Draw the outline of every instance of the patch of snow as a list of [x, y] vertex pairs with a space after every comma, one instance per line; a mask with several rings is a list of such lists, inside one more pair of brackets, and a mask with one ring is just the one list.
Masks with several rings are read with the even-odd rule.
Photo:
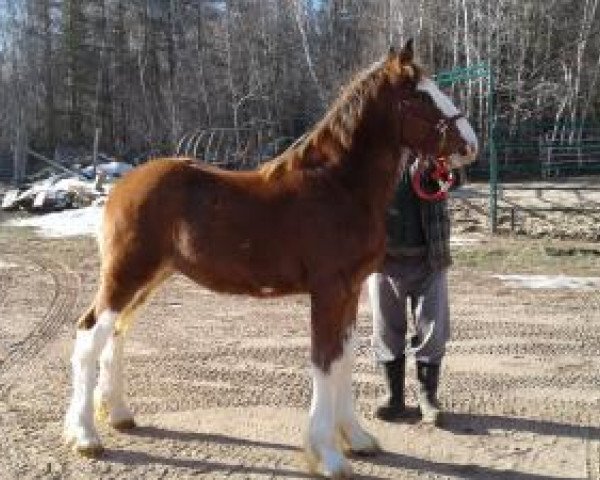
[[589, 290], [600, 288], [600, 277], [574, 277], [562, 275], [551, 276], [549, 275], [520, 275], [493, 275], [493, 277], [503, 281], [506, 286], [519, 288], [540, 289], [566, 289]]
[[6, 262], [0, 259], [0, 269], [6, 269], [17, 268], [18, 266], [17, 264]]
[[[105, 173], [109, 178], [118, 178], [123, 176], [134, 168], [133, 166], [127, 163], [115, 161], [110, 162], [98, 164], [96, 167], [97, 171]], [[94, 174], [94, 166], [88, 166], [81, 171], [89, 178], [93, 178]]]
[[68, 210], [10, 220], [4, 224], [8, 226], [27, 227], [32, 227], [36, 228], [41, 236], [52, 238], [56, 238], [87, 235], [95, 236], [100, 224], [103, 206], [92, 205], [84, 208]]

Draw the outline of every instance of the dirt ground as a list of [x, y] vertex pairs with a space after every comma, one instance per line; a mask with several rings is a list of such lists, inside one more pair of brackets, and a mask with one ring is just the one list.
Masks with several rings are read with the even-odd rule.
[[[138, 320], [126, 345], [128, 392], [140, 426], [127, 434], [100, 427], [107, 453], [94, 461], [77, 456], [61, 443], [62, 421], [69, 392], [69, 357], [74, 335], [73, 323], [94, 294], [98, 264], [94, 241], [90, 238], [46, 240], [35, 236], [31, 230], [0, 227], [0, 479], [62, 479], [309, 478], [301, 453], [310, 396], [308, 368], [308, 298], [301, 296], [267, 300], [215, 295], [178, 276], [162, 287]], [[455, 264], [450, 276], [453, 334], [443, 372], [440, 396], [447, 414], [445, 428], [427, 428], [414, 421], [389, 425], [375, 420], [372, 413], [383, 391], [383, 380], [372, 360], [369, 342], [371, 329], [367, 301], [362, 302], [358, 324], [358, 347], [355, 386], [358, 408], [367, 428], [378, 437], [385, 451], [376, 457], [352, 459], [357, 478], [374, 479], [600, 479], [600, 293], [596, 290], [525, 290], [506, 286], [491, 273], [537, 273], [600, 276], [600, 244], [535, 240], [506, 236], [455, 248]], [[408, 372], [408, 403], [415, 406], [414, 364]]]

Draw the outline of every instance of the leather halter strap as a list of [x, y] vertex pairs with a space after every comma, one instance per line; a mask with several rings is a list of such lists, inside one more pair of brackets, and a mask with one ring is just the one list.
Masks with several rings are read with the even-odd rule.
[[438, 148], [438, 153], [442, 150], [445, 145], [446, 141], [446, 133], [449, 126], [454, 123], [461, 118], [465, 117], [464, 113], [460, 112], [452, 116], [446, 117], [442, 117], [438, 122], [435, 127], [435, 129], [439, 135]]
[[[438, 120], [436, 124], [432, 126], [427, 139], [427, 143], [438, 144], [438, 149], [437, 153], [438, 155], [445, 145], [447, 128], [458, 120], [465, 117], [465, 114], [461, 112], [457, 112], [456, 114], [449, 116], [442, 115]], [[402, 108], [409, 111], [414, 116], [427, 121], [431, 119], [422, 114], [410, 100], [406, 99], [401, 101]]]

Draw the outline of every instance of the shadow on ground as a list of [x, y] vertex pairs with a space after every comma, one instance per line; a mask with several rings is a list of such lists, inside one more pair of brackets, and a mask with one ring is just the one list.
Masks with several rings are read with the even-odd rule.
[[[548, 421], [539, 421], [512, 417], [469, 414], [446, 413], [444, 430], [460, 435], [486, 435], [490, 429], [515, 430], [545, 435], [555, 435], [574, 438], [589, 439], [600, 439], [600, 429]], [[557, 480], [565, 477], [553, 477], [510, 470], [500, 470], [469, 463], [465, 464], [438, 462], [387, 451], [373, 457], [359, 459], [361, 461], [385, 467], [416, 472], [422, 471], [444, 476], [466, 479]], [[249, 474], [259, 474], [279, 477], [314, 478], [303, 470], [257, 466], [211, 461], [203, 459], [177, 458], [161, 456], [137, 451], [113, 450], [106, 450], [104, 461], [129, 465], [143, 465], [154, 464], [177, 468], [191, 469], [199, 473], [218, 472], [243, 472]], [[303, 451], [299, 446], [288, 444], [262, 441], [217, 434], [207, 434], [185, 431], [181, 431], [152, 426], [141, 426], [128, 433], [135, 437], [143, 437], [154, 440], [167, 440], [181, 442], [215, 443], [243, 448], [279, 450], [295, 452], [300, 457]], [[380, 477], [358, 475], [354, 478], [375, 479]]]

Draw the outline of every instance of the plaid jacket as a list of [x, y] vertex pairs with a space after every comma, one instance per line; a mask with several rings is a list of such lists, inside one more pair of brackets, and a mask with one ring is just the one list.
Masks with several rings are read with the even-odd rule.
[[[392, 256], [404, 255], [408, 251], [424, 253], [432, 269], [437, 270], [448, 268], [452, 263], [450, 251], [450, 218], [447, 200], [434, 202], [422, 200], [413, 195], [411, 199], [401, 195], [396, 195], [389, 208], [387, 221], [388, 253]], [[410, 220], [410, 206], [404, 202], [418, 202], [422, 231], [424, 238], [424, 247], [404, 246], [405, 238], [399, 238], [402, 230], [398, 223], [407, 220], [402, 218], [402, 211], [407, 211]], [[407, 176], [401, 179], [398, 188], [412, 188]], [[415, 237], [421, 237], [420, 233]]]

